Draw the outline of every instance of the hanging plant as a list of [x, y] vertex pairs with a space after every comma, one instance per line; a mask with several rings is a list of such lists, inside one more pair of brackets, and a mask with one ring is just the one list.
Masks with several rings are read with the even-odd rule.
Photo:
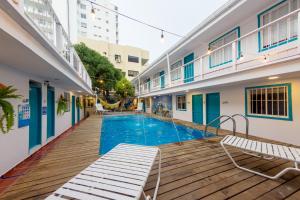
[[59, 99], [58, 100], [57, 111], [57, 115], [63, 115], [66, 111], [67, 113], [67, 100], [62, 96], [64, 95], [60, 95]]
[[15, 89], [11, 86], [6, 86], [2, 84], [0, 84], [0, 112], [1, 110], [0, 119], [0, 130], [4, 133], [8, 133], [12, 128], [14, 124], [14, 110], [13, 105], [6, 99], [17, 99], [21, 97], [21, 95], [18, 95], [14, 93], [18, 90], [16, 89]]
[[77, 97], [76, 100], [76, 107], [80, 108], [81, 110], [83, 107], [79, 97]]

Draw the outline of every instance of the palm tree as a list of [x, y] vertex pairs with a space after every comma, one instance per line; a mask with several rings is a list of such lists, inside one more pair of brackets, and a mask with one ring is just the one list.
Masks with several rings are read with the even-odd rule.
[[[2, 113], [0, 116], [0, 129], [3, 133], [7, 133], [10, 131], [14, 124], [14, 109], [12, 104], [8, 101], [6, 100], [10, 99], [14, 99], [19, 98], [22, 96], [14, 93], [18, 90], [16, 89], [15, 89], [11, 86], [7, 86], [7, 87], [2, 84], [0, 84], [0, 108], [2, 109]], [[6, 122], [6, 124], [3, 123]]]

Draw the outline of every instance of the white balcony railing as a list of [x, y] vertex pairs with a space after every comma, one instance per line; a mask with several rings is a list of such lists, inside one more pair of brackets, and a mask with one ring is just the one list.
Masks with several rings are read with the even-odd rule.
[[236, 72], [263, 66], [281, 59], [288, 58], [296, 55], [300, 55], [300, 42], [292, 42], [298, 39], [298, 35], [300, 28], [300, 9], [298, 9], [254, 30], [219, 47], [196, 58], [190, 62], [179, 66], [164, 75], [166, 80], [170, 79], [170, 83], [166, 83], [164, 87], [158, 87], [160, 78], [156, 78], [147, 83], [142, 84], [140, 94], [145, 94], [156, 91], [193, 82], [201, 81]]
[[48, 0], [23, 0], [23, 4], [19, 4], [24, 6], [24, 11], [25, 15], [45, 37], [57, 50], [65, 60], [69, 63], [72, 68], [78, 75], [89, 87], [91, 90], [92, 86], [91, 80], [87, 72], [75, 50], [72, 45], [69, 39], [68, 35], [63, 28], [51, 5]]

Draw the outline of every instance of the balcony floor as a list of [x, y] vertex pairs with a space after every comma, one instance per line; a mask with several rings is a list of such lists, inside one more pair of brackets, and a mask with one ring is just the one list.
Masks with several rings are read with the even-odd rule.
[[[172, 199], [239, 199], [247, 200], [248, 199], [300, 199], [300, 174], [290, 173], [286, 174], [283, 178], [275, 181], [264, 178], [235, 168], [218, 143], [220, 139], [213, 139], [209, 140], [199, 140], [184, 142], [183, 145], [173, 144], [159, 146], [162, 150], [162, 176], [158, 198], [163, 200]], [[72, 177], [98, 158], [99, 131], [101, 126], [99, 117], [92, 116], [75, 128], [72, 133], [58, 141], [52, 149], [40, 158], [38, 162], [32, 166], [9, 187], [5, 190], [0, 199], [43, 199]], [[235, 158], [242, 164], [248, 167], [267, 172], [273, 174], [282, 169], [293, 164], [282, 160], [276, 159], [272, 161], [264, 160], [254, 157], [232, 150]], [[152, 193], [155, 184], [157, 172], [157, 165], [155, 165], [148, 180], [146, 187], [146, 193]]]

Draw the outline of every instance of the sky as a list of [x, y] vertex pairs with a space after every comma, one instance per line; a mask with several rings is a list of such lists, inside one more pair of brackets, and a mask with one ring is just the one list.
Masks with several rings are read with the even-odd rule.
[[[184, 36], [196, 26], [199, 24], [213, 12], [228, 1], [226, 0], [111, 0], [111, 2], [118, 6], [120, 12], [143, 21], [161, 28]], [[165, 42], [161, 43], [160, 38], [161, 32], [129, 20], [120, 16], [119, 19], [119, 36], [120, 44], [135, 46], [150, 51], [150, 62], [154, 60], [169, 48], [177, 42], [180, 38], [165, 33]]]

